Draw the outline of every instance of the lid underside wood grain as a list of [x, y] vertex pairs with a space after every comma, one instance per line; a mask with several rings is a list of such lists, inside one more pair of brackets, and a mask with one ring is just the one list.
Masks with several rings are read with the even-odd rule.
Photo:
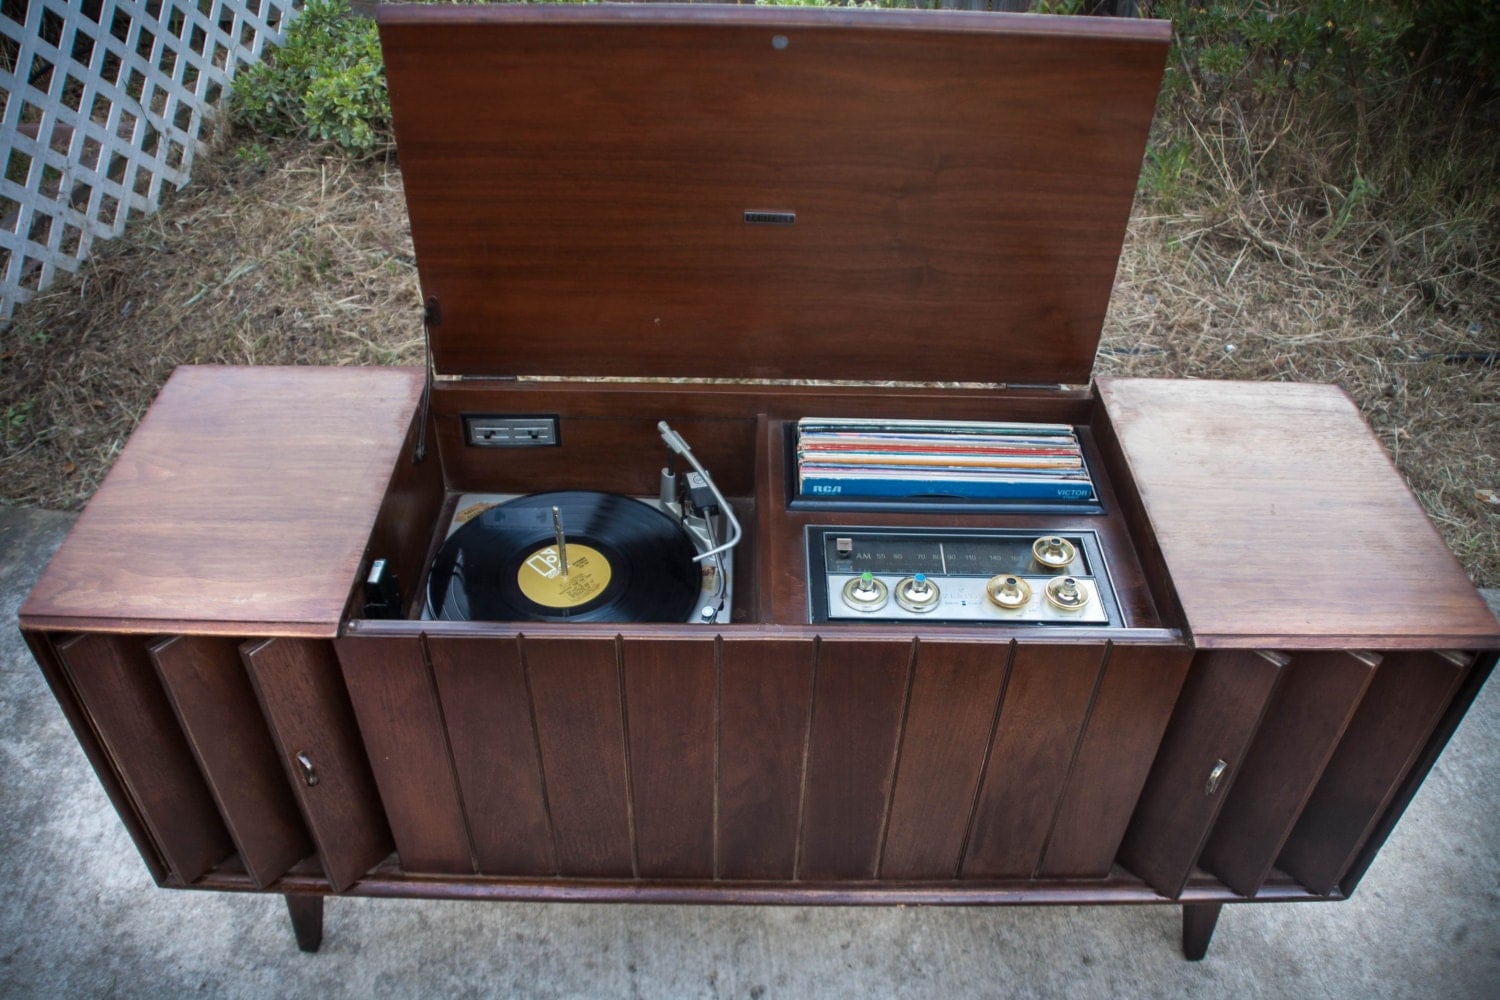
[[[431, 331], [437, 371], [457, 375], [590, 375], [1084, 383], [1089, 379], [1159, 85], [1169, 32], [1164, 22], [938, 13], [647, 7], [620, 9], [395, 7], [383, 11], [380, 27], [423, 295], [436, 299], [440, 321]], [[748, 212], [795, 215], [790, 225], [747, 221]]]

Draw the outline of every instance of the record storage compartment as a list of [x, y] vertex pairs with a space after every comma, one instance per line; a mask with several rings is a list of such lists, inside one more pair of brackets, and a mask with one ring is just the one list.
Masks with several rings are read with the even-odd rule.
[[[383, 14], [383, 29], [438, 380], [412, 369], [179, 368], [23, 608], [20, 625], [72, 726], [159, 885], [285, 893], [300, 944], [317, 947], [323, 895], [804, 904], [1181, 903], [1186, 955], [1201, 958], [1223, 902], [1341, 899], [1351, 893], [1494, 665], [1500, 630], [1347, 397], [1334, 387], [1116, 379], [1064, 388], [1088, 377], [1167, 37], [1163, 27], [1093, 22], [898, 14], [854, 22], [832, 11], [420, 9]], [[941, 329], [914, 336], [871, 285], [843, 303], [850, 322], [760, 371], [788, 342], [767, 343], [766, 275], [802, 323], [798, 281], [850, 281], [818, 243], [777, 249], [762, 229], [674, 229], [661, 242], [726, 241], [725, 259], [771, 262], [725, 290], [747, 316], [725, 309], [723, 353], [681, 382], [629, 380], [643, 371], [679, 376], [651, 336], [590, 339], [573, 313], [558, 316], [557, 338], [493, 340], [533, 306], [523, 270], [519, 299], [481, 300], [475, 289], [504, 288], [477, 247], [527, 242], [504, 201], [449, 199], [452, 124], [415, 114], [454, 83], [442, 73], [495, 74], [487, 29], [531, 33], [524, 79], [545, 92], [550, 73], [613, 52], [609, 97], [571, 108], [618, 144], [621, 191], [634, 191], [632, 141], [721, 155], [717, 106], [665, 122], [666, 135], [610, 134], [617, 90], [631, 90], [637, 47], [724, 45], [734, 59], [782, 58], [762, 35], [776, 30], [854, 80], [850, 110], [866, 106], [870, 44], [921, 59], [988, 58], [991, 45], [1019, 46], [1063, 118], [1116, 99], [1129, 107], [1099, 112], [1098, 145], [1073, 150], [1078, 217], [1053, 220], [1068, 239], [1024, 258], [1057, 278], [984, 284], [1014, 327], [972, 328], [967, 304]], [[657, 491], [663, 418], [692, 443], [743, 521], [729, 624], [447, 622], [420, 619], [424, 577], [457, 495], [586, 488], [648, 497]], [[1117, 627], [809, 622], [804, 528], [814, 525], [1096, 531], [1122, 617]], [[827, 512], [789, 505], [787, 424], [805, 416], [1041, 421], [1079, 426], [1104, 513]], [[895, 167], [856, 154], [833, 181], [809, 166], [795, 233], [821, 234], [820, 212], [887, 195]], [[617, 222], [603, 217], [596, 229], [552, 228], [599, 241], [590, 278], [606, 320], [635, 322], [636, 263], [611, 257]], [[464, 415], [558, 415], [556, 448], [476, 448], [465, 442]], [[932, 237], [976, 213], [900, 185], [882, 218], [906, 237]], [[364, 583], [379, 558], [400, 585], [402, 616], [371, 617]], [[693, 289], [647, 287], [654, 318], [668, 327], [702, 303]], [[854, 219], [833, 234], [872, 267], [891, 250]], [[926, 244], [900, 245], [936, 284], [1010, 258], [928, 267]], [[476, 109], [501, 135], [538, 127], [524, 104]], [[1397, 599], [1377, 582], [1393, 569], [1424, 582], [1424, 602]], [[927, 370], [982, 378], [982, 389], [910, 384]], [[584, 190], [580, 206], [558, 190], [535, 202], [595, 213], [611, 200]], [[882, 384], [792, 385], [807, 379], [878, 379]], [[521, 187], [551, 179], [508, 162]], [[1108, 48], [1082, 72], [1076, 45]], [[1338, 559], [1307, 560], [1333, 537]], [[1020, 206], [1058, 193], [1018, 190]], [[780, 381], [721, 383], [739, 373]]]

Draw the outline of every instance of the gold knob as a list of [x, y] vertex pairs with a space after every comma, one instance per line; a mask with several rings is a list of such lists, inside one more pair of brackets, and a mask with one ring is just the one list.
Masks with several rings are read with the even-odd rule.
[[1076, 579], [1070, 576], [1065, 576], [1052, 579], [1047, 583], [1045, 591], [1048, 602], [1062, 610], [1077, 610], [1082, 608], [1088, 603], [1089, 594], [1086, 588], [1082, 587]]
[[1076, 557], [1076, 549], [1070, 541], [1060, 536], [1043, 536], [1033, 543], [1032, 550], [1034, 558], [1038, 564], [1051, 569], [1062, 569], [1070, 565]]
[[1004, 575], [1000, 575], [990, 579], [986, 586], [986, 594], [990, 601], [999, 607], [1007, 609], [1018, 609], [1024, 607], [1030, 600], [1032, 591], [1027, 581], [1020, 577]]

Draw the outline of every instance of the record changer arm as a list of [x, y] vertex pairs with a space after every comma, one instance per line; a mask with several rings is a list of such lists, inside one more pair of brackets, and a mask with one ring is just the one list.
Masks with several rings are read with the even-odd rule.
[[729, 540], [693, 557], [695, 562], [701, 562], [734, 548], [742, 538], [742, 530], [730, 504], [716, 485], [706, 468], [700, 463], [683, 437], [672, 429], [665, 421], [660, 421], [657, 426], [663, 440], [672, 451], [684, 458], [687, 462], [703, 479], [719, 503], [731, 530]]

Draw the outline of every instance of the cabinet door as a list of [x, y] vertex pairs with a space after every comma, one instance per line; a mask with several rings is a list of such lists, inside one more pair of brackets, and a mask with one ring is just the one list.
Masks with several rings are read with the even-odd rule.
[[343, 891], [392, 852], [392, 840], [330, 642], [323, 640], [272, 639], [245, 643], [239, 649], [326, 872], [335, 891]]
[[85, 634], [56, 644], [55, 650], [89, 720], [107, 750], [144, 823], [172, 874], [183, 884], [190, 884], [234, 853], [234, 845], [166, 697], [140, 636]]
[[1340, 652], [1300, 652], [1293, 655], [1248, 752], [1239, 777], [1230, 792], [1202, 854], [1200, 865], [1242, 895], [1254, 895], [1270, 874], [1276, 858], [1369, 684], [1379, 658]]
[[264, 889], [314, 849], [233, 639], [178, 635], [151, 646], [149, 653], [249, 875]]
[[1431, 652], [1387, 653], [1291, 833], [1278, 860], [1278, 866], [1316, 893], [1330, 893], [1343, 877], [1429, 739], [1470, 664], [1472, 657]]
[[1162, 894], [1174, 898], [1179, 896], [1234, 782], [1242, 760], [1288, 658], [1279, 654], [1244, 651], [1211, 651], [1196, 656], [1120, 851], [1120, 862]]

